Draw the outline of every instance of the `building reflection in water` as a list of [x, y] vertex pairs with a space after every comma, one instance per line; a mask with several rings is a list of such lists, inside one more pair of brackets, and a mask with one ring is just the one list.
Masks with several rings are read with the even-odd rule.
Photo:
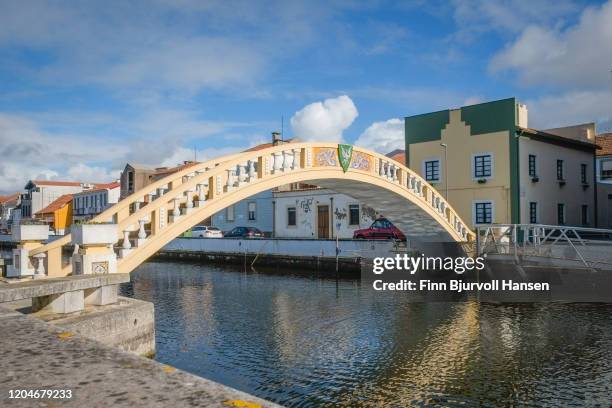
[[191, 372], [288, 406], [364, 406], [467, 405], [505, 406], [510, 405], [541, 406], [543, 401], [557, 401], [558, 405], [605, 405], [612, 389], [612, 305], [492, 305], [471, 301], [452, 303], [414, 301], [404, 293], [379, 293], [357, 281], [320, 279], [296, 274], [250, 273], [194, 264], [149, 262], [133, 273], [132, 283], [122, 288], [126, 294], [156, 303], [157, 359]]

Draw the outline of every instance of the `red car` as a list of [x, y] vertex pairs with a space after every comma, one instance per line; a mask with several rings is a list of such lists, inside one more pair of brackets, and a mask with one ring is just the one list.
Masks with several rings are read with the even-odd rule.
[[406, 241], [406, 236], [386, 218], [380, 218], [375, 221], [372, 224], [369, 228], [354, 231], [353, 236], [354, 239], [393, 239], [402, 241]]

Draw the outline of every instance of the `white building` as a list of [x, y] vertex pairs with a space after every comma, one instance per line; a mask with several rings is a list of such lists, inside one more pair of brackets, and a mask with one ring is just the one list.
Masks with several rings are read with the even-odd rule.
[[352, 238], [355, 230], [369, 227], [378, 214], [373, 209], [361, 204], [355, 199], [349, 196], [337, 193], [331, 190], [308, 187], [293, 186], [287, 191], [273, 191], [274, 225], [274, 236], [280, 238], [314, 238], [323, 239]]
[[[385, 215], [347, 195], [338, 193], [328, 189], [322, 189], [315, 186], [302, 183], [295, 183], [281, 186], [273, 191], [273, 226], [274, 236], [280, 238], [306, 238], [329, 239], [341, 238], [346, 239], [353, 238], [353, 231], [370, 227], [374, 220], [380, 216]], [[398, 149], [387, 154], [387, 156], [405, 165], [405, 150]]]
[[13, 214], [18, 206], [20, 201], [20, 193], [16, 193], [11, 195], [5, 196], [0, 196], [0, 231], [6, 231], [10, 230], [12, 225], [13, 219]]
[[85, 189], [94, 188], [94, 185], [79, 182], [65, 181], [37, 180], [29, 180], [25, 187], [26, 192], [21, 195], [21, 218], [32, 218], [34, 214], [45, 208], [60, 197], [67, 194], [73, 194], [81, 192]]
[[95, 185], [95, 188], [78, 193], [73, 194], [73, 221], [91, 219], [119, 201], [121, 189], [121, 185], [120, 182], [114, 182], [112, 183]]

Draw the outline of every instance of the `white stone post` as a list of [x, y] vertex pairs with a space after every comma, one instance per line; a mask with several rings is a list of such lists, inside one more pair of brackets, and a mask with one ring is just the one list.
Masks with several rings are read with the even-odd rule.
[[231, 169], [232, 170], [227, 170], [228, 172], [228, 177], [227, 182], [226, 189], [228, 192], [232, 190], [234, 186], [235, 182], [235, 178], [234, 173], [235, 170]]
[[[116, 224], [84, 224], [73, 227], [71, 232], [72, 242], [75, 247], [75, 251], [72, 256], [73, 275], [88, 274], [93, 274], [116, 273], [116, 261], [117, 257], [113, 249], [113, 245], [118, 241]], [[129, 240], [129, 231], [124, 231], [124, 239], [123, 246], [128, 246], [127, 252], [131, 247]], [[122, 256], [127, 254], [126, 251]]]
[[205, 203], [207, 194], [206, 188], [209, 186], [208, 185], [203, 183], [199, 183], [197, 186], [198, 200], [198, 207], [199, 207]]
[[142, 246], [147, 238], [145, 228], [144, 228], [146, 221], [145, 219], [140, 219], [139, 221], [138, 219], [139, 227], [138, 238], [136, 242], [138, 247]]
[[255, 165], [255, 161], [251, 160], [249, 160], [248, 165], [248, 180], [249, 182], [255, 179], [256, 177]]
[[292, 169], [295, 170], [299, 168], [300, 166], [300, 155], [301, 149], [295, 148], [293, 150], [292, 148], [293, 156]]
[[125, 258], [132, 250], [132, 248], [131, 243], [129, 238], [130, 230], [124, 230], [123, 233], [123, 237], [122, 246], [119, 251], [119, 252], [121, 258]]
[[129, 237], [130, 231], [128, 230], [124, 230], [123, 233], [123, 237], [122, 248], [125, 249], [130, 249], [131, 247], [131, 245]]
[[176, 197], [178, 198], [174, 198], [174, 206], [172, 214], [175, 217], [179, 217], [180, 215], [180, 198]]
[[282, 153], [280, 152], [276, 152], [274, 153], [273, 154], [273, 168], [272, 173], [275, 174], [279, 172], [280, 172], [281, 167], [282, 163]]
[[187, 214], [192, 211], [193, 207], [193, 195], [194, 191], [190, 189], [186, 191], [186, 195], [187, 199], [185, 213]]
[[18, 277], [33, 276], [38, 273], [36, 266], [32, 264], [29, 252], [41, 246], [43, 241], [48, 239], [49, 231], [49, 226], [45, 224], [21, 224], [13, 227], [12, 232], [12, 237], [13, 241], [18, 243], [17, 248], [12, 250], [13, 260], [13, 264], [8, 266], [7, 271], [7, 277]]
[[288, 171], [291, 166], [291, 164], [289, 162], [289, 153], [288, 151], [284, 151], [282, 152], [283, 160], [283, 171]]
[[36, 258], [37, 262], [37, 266], [35, 272], [33, 276], [34, 279], [37, 279], [46, 277], [45, 269], [44, 264], [44, 259], [47, 255], [44, 253], [40, 253], [33, 256]]

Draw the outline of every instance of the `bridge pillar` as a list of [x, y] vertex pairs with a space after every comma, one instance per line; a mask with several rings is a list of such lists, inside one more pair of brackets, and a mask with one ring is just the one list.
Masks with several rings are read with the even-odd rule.
[[29, 252], [41, 246], [43, 241], [48, 239], [49, 233], [49, 227], [45, 224], [33, 225], [23, 224], [12, 228], [12, 237], [14, 242], [19, 242], [16, 249], [13, 249], [13, 265], [9, 266], [7, 270], [7, 277], [21, 277], [34, 276], [38, 267], [44, 268], [43, 259], [37, 259], [38, 262], [33, 262], [29, 256]]
[[74, 227], [71, 233], [72, 243], [79, 248], [72, 256], [73, 270], [73, 275], [92, 274], [104, 274], [117, 272], [117, 264], [116, 255], [113, 249], [113, 245], [118, 241], [117, 236], [117, 226], [114, 224], [82, 224]]

